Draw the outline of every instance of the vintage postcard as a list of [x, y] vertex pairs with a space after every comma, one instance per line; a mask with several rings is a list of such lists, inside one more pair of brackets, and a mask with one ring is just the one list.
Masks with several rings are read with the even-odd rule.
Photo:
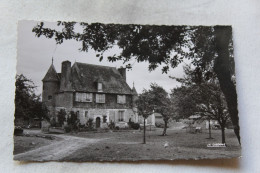
[[127, 161], [154, 160], [203, 159], [236, 158], [241, 156], [240, 133], [237, 101], [235, 67], [233, 52], [232, 26], [181, 26], [123, 24], [112, 24], [73, 22], [20, 21], [18, 25], [16, 92], [15, 99], [14, 160], [23, 161]]

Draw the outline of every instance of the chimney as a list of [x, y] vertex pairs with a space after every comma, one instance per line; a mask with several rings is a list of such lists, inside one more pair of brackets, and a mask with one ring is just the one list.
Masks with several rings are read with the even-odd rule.
[[62, 91], [66, 91], [71, 90], [71, 85], [70, 81], [71, 75], [71, 62], [69, 61], [64, 61], [63, 63], [62, 61], [61, 74], [61, 81], [60, 88]]
[[121, 75], [124, 79], [126, 82], [126, 68], [121, 67], [119, 68], [118, 69], [118, 70]]

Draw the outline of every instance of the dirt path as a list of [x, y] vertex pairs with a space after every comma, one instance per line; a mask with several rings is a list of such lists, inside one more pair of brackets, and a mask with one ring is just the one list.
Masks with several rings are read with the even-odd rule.
[[22, 153], [15, 155], [14, 156], [14, 160], [25, 161], [49, 161], [53, 160], [57, 161], [71, 154], [76, 151], [85, 147], [90, 144], [95, 143], [103, 139], [95, 139], [76, 137], [72, 136], [60, 135], [52, 135], [64, 139], [60, 141], [55, 141], [55, 142], [49, 145], [38, 148], [37, 149]]

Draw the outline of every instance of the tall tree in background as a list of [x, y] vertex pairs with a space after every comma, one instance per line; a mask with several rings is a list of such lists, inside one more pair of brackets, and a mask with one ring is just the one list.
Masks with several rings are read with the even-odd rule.
[[[210, 121], [211, 120], [217, 120], [221, 127], [222, 137], [222, 143], [225, 143], [225, 129], [227, 121], [230, 119], [230, 115], [227, 110], [227, 105], [226, 100], [221, 89], [217, 78], [214, 76], [217, 76], [213, 73], [210, 75], [214, 75], [212, 77], [207, 79], [205, 75], [209, 75], [206, 73], [201, 73], [201, 76], [205, 76], [203, 78], [199, 78], [196, 72], [189, 66], [184, 67], [185, 74], [184, 78], [174, 78], [178, 81], [182, 83], [182, 86], [176, 89], [174, 89], [172, 95], [180, 94], [175, 100], [182, 111], [186, 106], [184, 105], [191, 103], [193, 104], [192, 108], [193, 108], [191, 112], [189, 112], [189, 116], [195, 112], [201, 115], [201, 119], [205, 119]], [[184, 87], [184, 92], [180, 92]], [[210, 125], [209, 127], [209, 135], [210, 133]], [[183, 112], [178, 112], [181, 113]], [[210, 137], [211, 139], [211, 134]]]
[[19, 75], [16, 75], [16, 85], [15, 104], [15, 119], [16, 121], [20, 119], [20, 120], [38, 118], [41, 120], [43, 119], [47, 119], [48, 121], [48, 117], [47, 115], [48, 111], [46, 107], [44, 106], [40, 100], [40, 95], [36, 95], [35, 92], [36, 87], [32, 81], [24, 76], [23, 74]]
[[[232, 30], [231, 26], [210, 26], [206, 27], [202, 26], [177, 26], [123, 25], [107, 24], [93, 23], [93, 24], [70, 22], [57, 22], [57, 25], [61, 27], [61, 31], [50, 28], [45, 28], [43, 21], [32, 29], [38, 38], [42, 35], [48, 38], [55, 38], [57, 44], [61, 44], [65, 40], [73, 39], [82, 43], [81, 51], [87, 52], [91, 48], [97, 52], [96, 56], [102, 61], [104, 52], [114, 47], [115, 45], [119, 47], [121, 52], [117, 55], [107, 56], [108, 60], [112, 62], [120, 60], [126, 63], [135, 58], [139, 62], [145, 61], [149, 63], [149, 70], [153, 70], [162, 64], [162, 72], [167, 74], [169, 67], [176, 68], [185, 58], [191, 60], [193, 64], [197, 69], [198, 75], [202, 72], [210, 72], [212, 68], [216, 74], [220, 84], [221, 89], [226, 99], [228, 108], [234, 128], [234, 131], [240, 143], [239, 126], [239, 122], [237, 106], [237, 95], [235, 85], [232, 81], [232, 75], [234, 75], [234, 63], [232, 41]], [[75, 32], [75, 26], [77, 24], [82, 28], [82, 32]], [[131, 68], [131, 64], [127, 64], [126, 67]]]
[[[147, 109], [149, 113], [147, 114], [148, 116], [143, 118], [145, 118], [145, 119], [154, 112], [160, 113], [162, 115], [164, 122], [164, 129], [162, 135], [163, 136], [165, 136], [169, 120], [173, 115], [172, 103], [170, 98], [168, 94], [163, 87], [160, 86], [155, 83], [153, 83], [150, 85], [150, 89], [146, 90], [145, 89], [141, 95], [140, 95], [137, 103], [139, 110]], [[140, 112], [140, 114], [143, 115], [144, 113], [141, 110]]]
[[162, 135], [163, 136], [165, 136], [169, 120], [173, 115], [174, 114], [172, 106], [173, 106], [170, 98], [168, 93], [166, 92], [164, 88], [160, 86], [155, 83], [153, 83], [150, 85], [151, 89], [149, 90], [148, 91], [151, 96], [152, 99], [151, 100], [153, 104], [155, 107], [155, 112], [159, 113], [162, 115], [164, 122], [164, 129]]

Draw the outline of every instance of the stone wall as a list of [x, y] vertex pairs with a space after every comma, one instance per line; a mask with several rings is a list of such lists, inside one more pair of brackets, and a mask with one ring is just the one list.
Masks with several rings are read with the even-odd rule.
[[68, 90], [68, 92], [64, 92], [58, 93], [55, 95], [55, 106], [58, 107], [64, 107], [68, 109], [71, 109], [73, 106], [73, 92], [69, 92]]

